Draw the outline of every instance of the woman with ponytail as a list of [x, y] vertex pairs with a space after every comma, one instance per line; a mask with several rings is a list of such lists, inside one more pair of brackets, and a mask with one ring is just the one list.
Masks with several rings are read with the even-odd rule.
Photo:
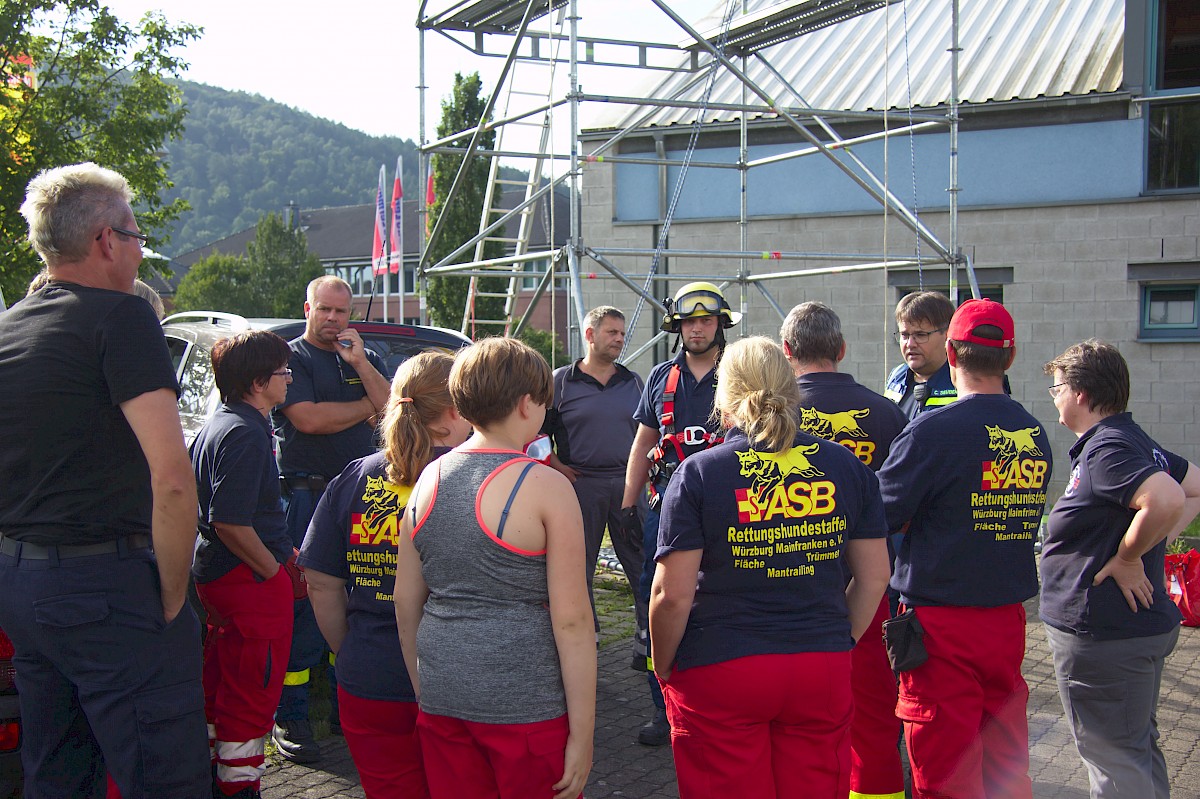
[[447, 385], [453, 358], [443, 353], [424, 352], [402, 363], [393, 381], [382, 425], [383, 451], [350, 463], [329, 485], [314, 513], [298, 561], [305, 571], [317, 623], [336, 658], [340, 722], [368, 799], [422, 799], [428, 795], [415, 729], [417, 705], [400, 647], [392, 598], [399, 524], [414, 482], [427, 464], [467, 438], [471, 429], [454, 408]]
[[[737, 796], [834, 798], [849, 795], [851, 698], [849, 653], [876, 611], [889, 576], [885, 522], [876, 476], [846, 448], [797, 430], [798, 390], [782, 348], [762, 336], [729, 344], [719, 363], [714, 411], [727, 431], [724, 443], [685, 459], [672, 479], [663, 501], [650, 610], [650, 630], [655, 671], [664, 690], [681, 799]], [[846, 587], [844, 568], [854, 577]]]

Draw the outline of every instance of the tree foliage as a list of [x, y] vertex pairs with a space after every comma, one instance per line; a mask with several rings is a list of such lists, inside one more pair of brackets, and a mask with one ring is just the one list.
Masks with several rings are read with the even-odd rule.
[[165, 142], [181, 134], [185, 112], [177, 88], [166, 79], [177, 75], [186, 64], [174, 52], [201, 33], [194, 25], [170, 25], [160, 14], [150, 13], [133, 25], [120, 20], [99, 0], [3, 0], [0, 4], [0, 187], [0, 282], [7, 296], [19, 296], [40, 265], [26, 240], [27, 227], [19, 212], [29, 180], [46, 168], [89, 160], [124, 174], [137, 194], [135, 206], [140, 228], [158, 239], [187, 204], [163, 198], [169, 183], [166, 163], [161, 157]]
[[292, 317], [303, 300], [307, 284], [324, 273], [318, 257], [308, 251], [304, 233], [287, 229], [280, 215], [270, 213], [260, 218], [256, 226], [255, 238], [247, 244], [246, 256], [233, 256], [217, 253], [194, 264], [179, 285], [175, 297], [177, 310], [216, 310], [253, 317]]
[[517, 338], [539, 352], [553, 368], [564, 365], [568, 362], [567, 354], [557, 336], [549, 331], [531, 327], [525, 327], [517, 337]]
[[[256, 95], [182, 81], [178, 83], [188, 110], [186, 131], [171, 147], [170, 177], [174, 185], [166, 196], [186, 199], [192, 210], [177, 221], [172, 237], [171, 255], [189, 252], [254, 225], [262, 215], [272, 212], [281, 213], [290, 202], [307, 209], [374, 203], [380, 164], [387, 164], [389, 189], [397, 155], [404, 158], [403, 184], [411, 197], [417, 196], [417, 145], [409, 139], [372, 136]], [[369, 246], [369, 231], [362, 232]]]
[[[445, 202], [463, 159], [463, 155], [437, 154], [431, 159], [436, 197], [430, 212], [433, 219], [445, 217], [437, 240], [431, 242], [427, 252], [429, 265], [437, 263], [478, 233], [486, 190], [489, 167], [487, 158], [475, 157], [468, 166], [467, 175], [452, 206], [447, 209]], [[488, 99], [480, 95], [481, 81], [477, 72], [465, 77], [457, 72], [451, 97], [442, 101], [442, 117], [437, 129], [438, 138], [442, 138], [475, 126], [480, 123]], [[461, 326], [470, 278], [458, 276], [433, 276], [429, 282], [428, 304], [433, 324], [457, 329]], [[476, 301], [476, 318], [501, 319], [503, 314], [503, 299], [485, 296]], [[482, 281], [480, 291], [496, 293], [505, 291], [505, 278], [487, 278]], [[488, 242], [484, 249], [484, 258], [500, 257], [505, 253], [501, 242]], [[490, 130], [481, 137], [480, 146], [488, 150], [494, 146], [495, 132]], [[473, 248], [453, 262], [464, 263], [474, 259]]]

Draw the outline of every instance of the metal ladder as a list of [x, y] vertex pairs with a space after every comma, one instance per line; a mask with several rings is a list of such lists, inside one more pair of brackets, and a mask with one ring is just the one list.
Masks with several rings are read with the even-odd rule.
[[[519, 120], [498, 127], [494, 150], [504, 151], [502, 139], [509, 128], [539, 129], [539, 145], [526, 179], [504, 178], [500, 176], [500, 157], [491, 156], [479, 227], [480, 233], [507, 211], [500, 205], [505, 192], [520, 192], [519, 203], [527, 201], [540, 186], [545, 165], [549, 158], [552, 110], [547, 109], [540, 122]], [[520, 291], [526, 279], [541, 277], [541, 272], [526, 271], [522, 262], [494, 267], [497, 277], [507, 276], [506, 291], [484, 291], [480, 285], [481, 278], [476, 275], [470, 277], [461, 332], [475, 339], [478, 326], [500, 328], [505, 336], [511, 334]], [[552, 67], [548, 62], [521, 60], [515, 62], [508, 81], [502, 117], [515, 113], [522, 98], [545, 103], [551, 93]], [[552, 196], [526, 206], [518, 215], [519, 220], [515, 236], [507, 235], [512, 223], [484, 237], [476, 245], [474, 258], [477, 262], [483, 260], [487, 242], [502, 242], [507, 254], [523, 255], [528, 252], [536, 212], [544, 202], [552, 203]], [[479, 318], [476, 313], [477, 300], [486, 298], [504, 298], [503, 319]], [[543, 91], [526, 91], [516, 88], [518, 84], [544, 87]], [[537, 69], [547, 74], [538, 74]]]

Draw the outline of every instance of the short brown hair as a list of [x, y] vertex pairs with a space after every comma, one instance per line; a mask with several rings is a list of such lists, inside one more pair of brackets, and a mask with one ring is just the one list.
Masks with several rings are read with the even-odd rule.
[[[956, 367], [979, 376], [1004, 376], [1012, 348], [993, 347], [960, 340], [948, 340], [948, 346], [953, 348], [956, 355]], [[987, 336], [989, 326], [984, 325], [975, 329], [974, 334]], [[997, 331], [997, 341], [1001, 332], [997, 328], [991, 328]]]
[[898, 303], [895, 310], [895, 317], [897, 325], [914, 323], [923, 321], [929, 323], [939, 330], [948, 327], [955, 311], [954, 305], [947, 296], [935, 291], [921, 291], [905, 295]]
[[1127, 363], [1117, 348], [1108, 343], [1093, 338], [1071, 346], [1056, 358], [1045, 364], [1044, 373], [1051, 376], [1057, 371], [1063, 372], [1063, 379], [1072, 390], [1086, 394], [1090, 410], [1108, 414], [1124, 413], [1127, 408], [1130, 392], [1130, 377]]
[[286, 341], [276, 334], [267, 331], [253, 330], [218, 340], [212, 347], [211, 356], [215, 380], [223, 402], [230, 403], [240, 401], [251, 393], [255, 383], [266, 383], [274, 373], [287, 365], [291, 351]]
[[457, 357], [449, 377], [450, 394], [460, 414], [475, 426], [484, 428], [504, 419], [513, 411], [521, 397], [528, 394], [537, 403], [549, 406], [553, 398], [552, 373], [544, 358], [535, 350], [517, 339], [501, 337], [485, 338], [462, 350]]

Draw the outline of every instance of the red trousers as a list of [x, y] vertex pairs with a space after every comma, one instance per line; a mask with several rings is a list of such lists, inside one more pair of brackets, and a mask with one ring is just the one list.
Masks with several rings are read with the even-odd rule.
[[430, 797], [437, 799], [551, 799], [555, 792], [551, 786], [562, 778], [569, 727], [567, 716], [526, 724], [487, 724], [419, 712], [417, 726]]
[[371, 700], [354, 696], [338, 686], [339, 716], [347, 745], [358, 772], [367, 799], [429, 799], [416, 728], [418, 705], [414, 702]]
[[851, 752], [850, 799], [905, 799], [904, 778], [898, 745], [903, 727], [895, 712], [898, 694], [896, 677], [891, 668], [883, 642], [882, 624], [890, 615], [889, 601], [886, 593], [866, 632], [851, 653], [851, 683], [854, 707], [851, 728]]
[[728, 799], [733, 796], [760, 799], [845, 799], [850, 788], [850, 726], [852, 707], [849, 652], [830, 652], [751, 656], [674, 672], [662, 688], [672, 729], [672, 747], [681, 799]]
[[217, 770], [217, 785], [226, 796], [251, 785], [256, 788], [264, 771], [264, 737], [270, 732], [282, 689], [290, 648], [294, 602], [290, 578], [282, 568], [270, 579], [259, 583], [250, 568], [243, 564], [213, 582], [197, 584], [197, 592], [208, 614], [208, 630], [204, 654], [203, 677], [206, 716], [211, 726]]
[[917, 607], [916, 613], [924, 629], [928, 661], [920, 667], [901, 674], [897, 714], [903, 720], [911, 770], [914, 799], [1032, 799], [1029, 761], [1027, 716], [1028, 688], [1021, 674], [1025, 642], [1025, 609], [1019, 604], [990, 608], [960, 607]]

